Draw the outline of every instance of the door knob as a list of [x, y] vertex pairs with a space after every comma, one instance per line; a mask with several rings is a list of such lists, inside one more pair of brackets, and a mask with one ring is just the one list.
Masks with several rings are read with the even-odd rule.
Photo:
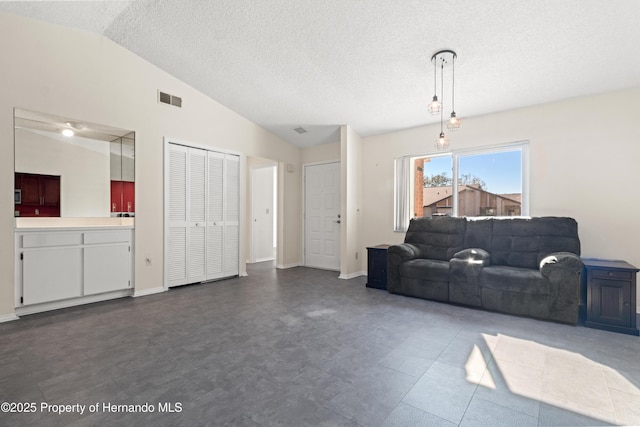
[[340, 224], [342, 222], [339, 220], [337, 220], [333, 222]]

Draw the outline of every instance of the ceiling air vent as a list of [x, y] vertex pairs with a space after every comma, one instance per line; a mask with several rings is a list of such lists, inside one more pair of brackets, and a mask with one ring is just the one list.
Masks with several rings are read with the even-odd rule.
[[307, 130], [302, 127], [296, 127], [298, 128], [294, 128], [293, 130], [300, 134], [308, 133], [307, 132]]
[[182, 99], [183, 98], [160, 91], [159, 90], [159, 95], [158, 99], [160, 103], [163, 103], [181, 108], [182, 106]]

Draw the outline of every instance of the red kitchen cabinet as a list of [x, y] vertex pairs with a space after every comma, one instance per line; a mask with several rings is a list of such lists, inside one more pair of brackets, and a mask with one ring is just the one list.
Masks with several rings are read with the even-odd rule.
[[61, 190], [60, 183], [61, 176], [46, 175], [23, 173], [15, 173], [15, 189], [20, 191], [20, 202], [15, 204], [15, 210], [19, 216], [49, 216], [60, 217], [60, 194]]

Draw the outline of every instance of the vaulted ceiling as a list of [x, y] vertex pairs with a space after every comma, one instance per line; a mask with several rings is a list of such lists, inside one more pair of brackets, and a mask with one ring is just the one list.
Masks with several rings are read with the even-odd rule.
[[[429, 115], [426, 108], [433, 95], [433, 66], [429, 60], [435, 51], [446, 48], [456, 50], [456, 112], [463, 118], [569, 98], [640, 86], [640, 0], [457, 0], [439, 1], [417, 0], [136, 0], [132, 1], [37, 1], [0, 2], [0, 10], [102, 34], [238, 113], [300, 147], [338, 140], [338, 125], [349, 123], [358, 134], [366, 136], [438, 122], [439, 117]], [[302, 126], [309, 132], [300, 135], [292, 129]], [[445, 103], [451, 99], [445, 91]]]

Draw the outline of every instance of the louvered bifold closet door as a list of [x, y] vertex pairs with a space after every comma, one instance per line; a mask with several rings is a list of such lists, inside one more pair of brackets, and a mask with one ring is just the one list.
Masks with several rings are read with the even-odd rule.
[[187, 238], [187, 264], [188, 268], [187, 277], [189, 283], [199, 282], [206, 280], [206, 249], [207, 227], [206, 215], [207, 203], [207, 193], [206, 189], [207, 181], [206, 177], [207, 169], [207, 151], [198, 149], [189, 148], [189, 162], [188, 167], [189, 173], [188, 226], [189, 226]]
[[167, 282], [169, 287], [239, 275], [239, 214], [240, 198], [239, 189], [240, 167], [239, 156], [168, 143], [168, 165], [167, 264]]
[[215, 152], [208, 152], [208, 210], [207, 219], [208, 223], [207, 248], [207, 279], [210, 280], [223, 277], [223, 241], [224, 219], [224, 154]]
[[224, 188], [225, 198], [224, 211], [225, 215], [224, 240], [224, 257], [223, 266], [224, 276], [239, 275], [239, 228], [240, 206], [239, 181], [240, 175], [240, 167], [239, 156], [235, 155], [225, 154], [225, 173]]
[[168, 231], [167, 266], [167, 277], [168, 287], [187, 283], [187, 191], [188, 179], [187, 174], [188, 148], [179, 145], [169, 144], [168, 149], [169, 160], [168, 165], [169, 182], [168, 197]]

